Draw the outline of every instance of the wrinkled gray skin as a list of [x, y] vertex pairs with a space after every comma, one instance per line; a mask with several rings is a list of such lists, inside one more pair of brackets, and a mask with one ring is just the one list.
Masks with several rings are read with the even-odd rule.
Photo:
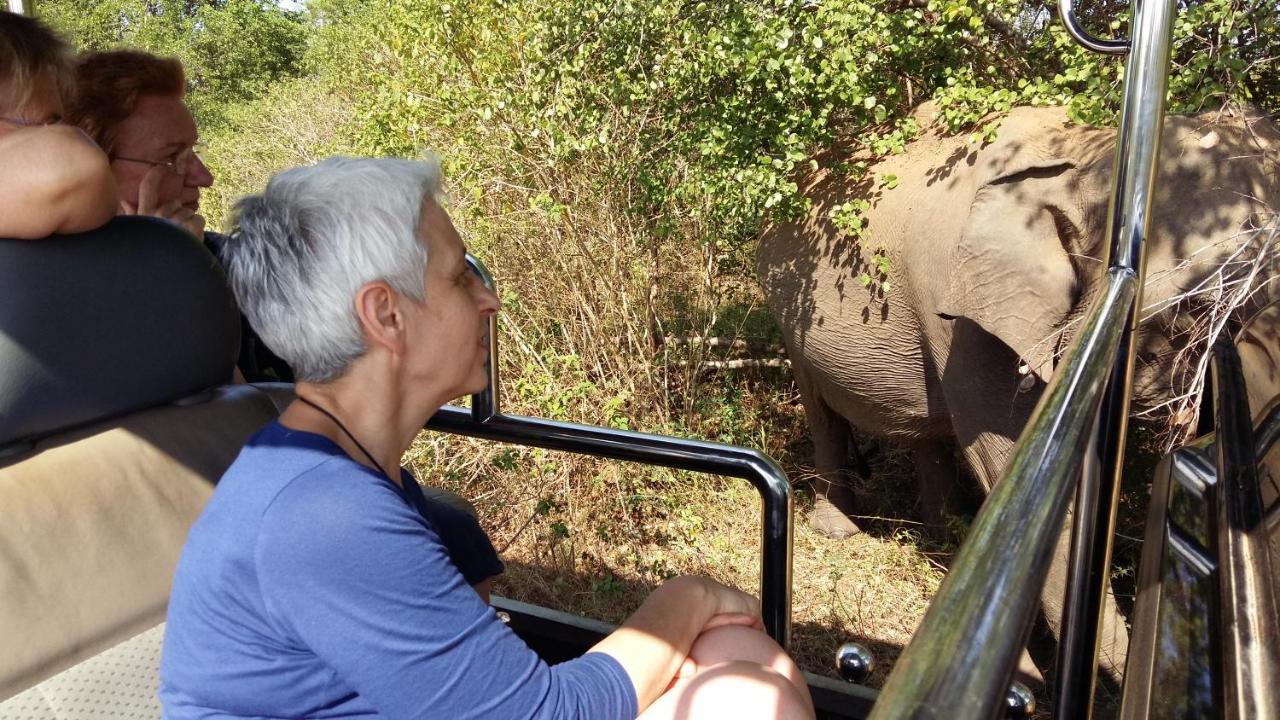
[[[766, 226], [759, 239], [758, 273], [769, 304], [781, 324], [815, 446], [817, 504], [811, 522], [820, 531], [836, 537], [858, 532], [848, 515], [857, 513], [846, 482], [851, 431], [904, 443], [914, 451], [925, 520], [940, 523], [945, 497], [956, 478], [951, 445], [956, 444], [983, 487], [989, 490], [999, 475], [1078, 318], [1098, 289], [1116, 132], [1070, 125], [1060, 108], [1017, 108], [1003, 120], [995, 142], [982, 146], [927, 130], [902, 153], [877, 163], [859, 180], [837, 170], [845, 150], [838, 146], [818, 160], [823, 167], [800, 184], [813, 206], [804, 220]], [[1259, 233], [1246, 233], [1272, 220], [1269, 208], [1277, 208], [1277, 131], [1271, 122], [1202, 116], [1170, 118], [1166, 123], [1149, 242], [1145, 307], [1191, 288], [1244, 242], [1258, 243]], [[1140, 334], [1134, 404], [1137, 411], [1169, 395], [1173, 354], [1181, 347], [1178, 332], [1195, 302], [1162, 312], [1144, 324]], [[872, 201], [863, 238], [855, 242], [831, 224], [832, 209], [856, 197]], [[1103, 667], [1118, 677], [1128, 641], [1111, 598], [1102, 647]], [[1068, 545], [1060, 543], [1044, 594], [1046, 619], [1058, 634]], [[888, 254], [890, 290], [867, 289], [858, 281], [879, 246]], [[927, 106], [916, 113], [924, 126], [933, 113]], [[897, 176], [896, 188], [886, 189], [885, 175]], [[1276, 295], [1274, 281], [1257, 296]], [[1195, 263], [1173, 270], [1198, 251]]]

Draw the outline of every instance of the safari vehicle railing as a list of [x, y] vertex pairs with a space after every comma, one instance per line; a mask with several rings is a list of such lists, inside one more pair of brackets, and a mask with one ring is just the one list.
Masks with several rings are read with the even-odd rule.
[[[430, 429], [504, 442], [685, 470], [747, 479], [757, 490], [762, 500], [760, 598], [765, 630], [785, 648], [789, 643], [791, 631], [792, 507], [791, 487], [785, 474], [771, 458], [757, 451], [730, 445], [500, 413], [497, 317], [492, 316], [488, 329], [487, 388], [471, 397], [471, 409], [446, 405], [426, 425]], [[479, 260], [468, 255], [469, 266], [491, 289], [496, 286], [491, 275]]]
[[1107, 230], [1108, 263], [1102, 290], [1019, 439], [1006, 470], [982, 508], [911, 643], [895, 665], [870, 716], [874, 718], [935, 717], [992, 718], [1001, 707], [1022, 647], [1028, 638], [1052, 556], [1074, 494], [1076, 500], [1075, 521], [1054, 694], [1054, 716], [1064, 718], [1088, 717], [1091, 711], [1104, 595], [1106, 590], [1128, 412], [1134, 353], [1134, 332], [1142, 302], [1144, 247], [1164, 113], [1174, 0], [1141, 0], [1135, 3], [1131, 43], [1103, 42], [1089, 37], [1076, 22], [1068, 0], [1063, 0], [1063, 20], [1074, 37], [1088, 48], [1111, 53], [1128, 52]]

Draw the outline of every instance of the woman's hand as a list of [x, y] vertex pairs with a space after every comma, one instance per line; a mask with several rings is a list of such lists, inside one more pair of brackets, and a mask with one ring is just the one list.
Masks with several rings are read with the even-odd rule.
[[[726, 625], [741, 625], [763, 630], [759, 600], [753, 596], [704, 576], [681, 576], [668, 581], [665, 585], [675, 585], [682, 594], [699, 592], [707, 595], [701, 606], [709, 612], [709, 616], [699, 632]], [[690, 586], [688, 590], [683, 587]]]
[[[705, 592], [709, 595], [714, 608], [710, 617], [702, 626], [699, 635], [715, 628], [727, 626], [743, 626], [763, 631], [763, 624], [761, 619], [758, 600], [754, 597], [704, 576], [682, 576], [667, 582], [700, 586], [697, 591]], [[692, 677], [701, 669], [696, 661], [687, 655], [667, 686], [668, 690], [682, 680]], [[681, 594], [696, 590], [680, 590]]]

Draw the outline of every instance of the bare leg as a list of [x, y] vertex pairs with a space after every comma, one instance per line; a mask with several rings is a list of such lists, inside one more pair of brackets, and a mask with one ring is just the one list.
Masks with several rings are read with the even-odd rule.
[[812, 709], [808, 686], [801, 671], [783, 649], [771, 638], [762, 631], [746, 627], [730, 625], [712, 629], [701, 634], [691, 649], [690, 658], [700, 667], [708, 667], [730, 661], [748, 661], [773, 671], [790, 681], [803, 696]]
[[673, 720], [677, 718], [793, 718], [806, 719], [815, 717], [813, 706], [803, 675], [782, 649], [762, 632], [741, 626], [727, 626], [703, 632], [690, 651], [690, 658], [699, 668], [693, 676], [679, 680], [640, 716], [643, 720]]

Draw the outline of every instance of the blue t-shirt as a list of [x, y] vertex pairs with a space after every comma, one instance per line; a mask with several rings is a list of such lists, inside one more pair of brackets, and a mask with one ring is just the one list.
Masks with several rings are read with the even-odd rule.
[[[595, 652], [551, 668], [498, 619], [463, 577], [430, 516], [415, 509], [416, 501], [380, 474], [350, 459], [330, 439], [271, 423], [248, 440], [189, 534], [175, 575], [160, 671], [160, 695], [166, 718], [549, 718], [632, 719], [638, 713], [634, 689], [622, 666], [609, 656]], [[481, 561], [474, 572], [483, 575], [487, 561]]]

